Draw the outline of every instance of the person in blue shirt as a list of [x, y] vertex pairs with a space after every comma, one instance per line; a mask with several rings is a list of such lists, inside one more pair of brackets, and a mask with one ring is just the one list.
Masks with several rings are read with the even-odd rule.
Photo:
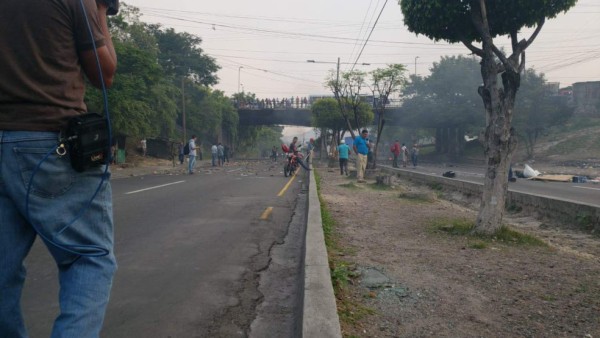
[[348, 170], [349, 150], [350, 150], [349, 146], [345, 144], [345, 140], [341, 140], [340, 144], [338, 147], [339, 160], [340, 170], [340, 174], [348, 176]]
[[370, 145], [368, 138], [368, 132], [365, 128], [361, 131], [361, 135], [357, 136], [354, 141], [353, 148], [354, 151], [357, 155], [356, 165], [357, 171], [357, 182], [362, 183], [366, 182], [364, 179], [367, 163], [368, 156]]

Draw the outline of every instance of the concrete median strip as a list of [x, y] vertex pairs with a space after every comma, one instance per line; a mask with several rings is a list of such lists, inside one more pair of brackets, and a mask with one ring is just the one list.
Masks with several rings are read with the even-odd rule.
[[[584, 230], [600, 233], [600, 210], [597, 206], [575, 201], [513, 191], [508, 191], [507, 197], [506, 201], [508, 205], [516, 205], [529, 212], [534, 215], [560, 222], [567, 224], [578, 224]], [[450, 179], [436, 175], [420, 173], [406, 170], [397, 170], [383, 167], [384, 172], [395, 175], [402, 178], [426, 184], [439, 184], [449, 189], [453, 189], [465, 194], [473, 196], [480, 196], [483, 188], [483, 184], [479, 183], [463, 181], [459, 179]]]
[[330, 272], [322, 225], [321, 212], [314, 175], [310, 174], [307, 224], [305, 256], [304, 299], [302, 336], [323, 338], [336, 337], [342, 337], [335, 297], [331, 280]]

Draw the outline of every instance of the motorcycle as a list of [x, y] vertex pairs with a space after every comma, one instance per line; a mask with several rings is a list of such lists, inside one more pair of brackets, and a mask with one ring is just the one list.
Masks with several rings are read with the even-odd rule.
[[302, 158], [302, 154], [298, 152], [298, 156], [291, 153], [287, 153], [287, 158], [288, 160], [284, 167], [284, 176], [286, 177], [290, 176], [294, 173], [295, 173], [298, 168], [299, 164], [298, 162], [298, 158]]
[[293, 154], [286, 145], [282, 144], [282, 149], [286, 154], [286, 158], [287, 160], [284, 166], [284, 176], [287, 177], [292, 175], [297, 170], [299, 165], [298, 160], [298, 158], [302, 159], [302, 155], [299, 151], [297, 155]]

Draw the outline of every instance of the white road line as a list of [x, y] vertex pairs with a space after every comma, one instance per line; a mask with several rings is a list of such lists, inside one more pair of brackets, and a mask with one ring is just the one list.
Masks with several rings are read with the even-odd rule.
[[125, 193], [126, 194], [132, 194], [141, 192], [145, 191], [159, 188], [172, 185], [182, 183], [186, 181], [178, 181], [176, 182], [170, 183], [157, 186], [147, 188], [138, 190]]
[[600, 188], [589, 187], [579, 186], [574, 186], [572, 187], [579, 188], [587, 189], [596, 190], [600, 190]]

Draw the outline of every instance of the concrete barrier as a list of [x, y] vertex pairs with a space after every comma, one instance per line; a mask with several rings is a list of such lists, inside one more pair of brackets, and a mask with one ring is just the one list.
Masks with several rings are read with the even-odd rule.
[[[600, 209], [596, 206], [587, 204], [580, 202], [512, 191], [508, 191], [506, 202], [507, 207], [516, 207], [539, 218], [543, 218], [558, 222], [570, 228], [574, 227], [600, 235]], [[438, 184], [447, 189], [454, 189], [464, 194], [480, 198], [483, 188], [483, 183], [470, 182], [428, 174], [405, 170], [400, 170], [382, 167], [382, 170], [389, 174], [408, 179], [413, 181], [431, 185]]]
[[305, 256], [304, 300], [303, 311], [303, 321], [302, 336], [309, 338], [315, 337], [324, 338], [342, 338], [337, 308], [330, 273], [322, 225], [321, 212], [316, 183], [314, 176], [311, 172], [310, 177], [309, 190]]

